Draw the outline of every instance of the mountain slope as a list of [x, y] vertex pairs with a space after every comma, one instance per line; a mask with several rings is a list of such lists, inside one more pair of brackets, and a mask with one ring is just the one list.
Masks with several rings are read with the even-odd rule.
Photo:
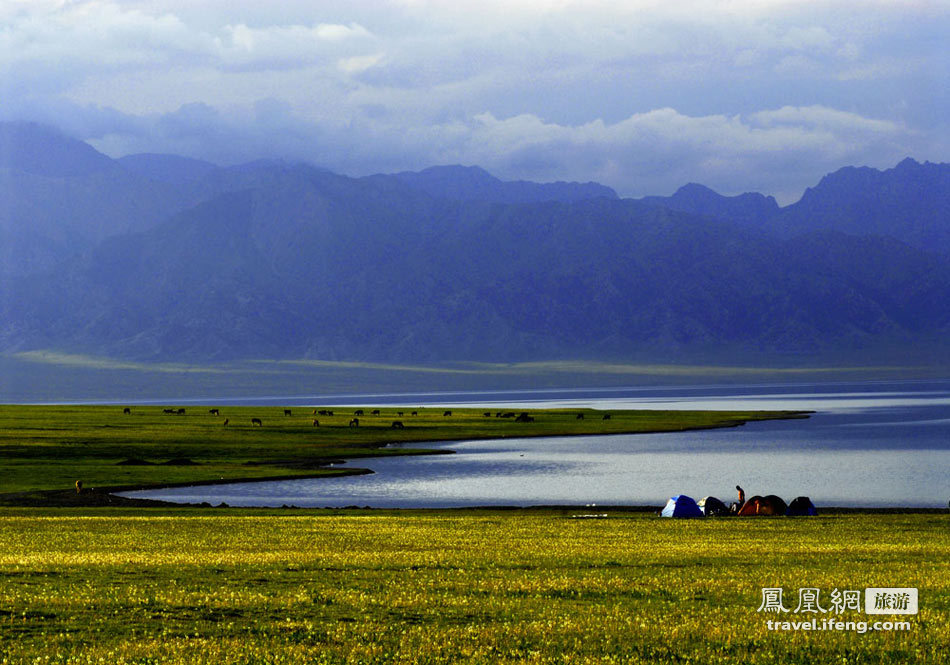
[[47, 346], [147, 358], [311, 357], [415, 361], [675, 357], [754, 351], [775, 354], [799, 354], [884, 341], [897, 342], [947, 331], [950, 296], [950, 264], [895, 240], [813, 235], [782, 241], [747, 233], [737, 227], [629, 201], [598, 199], [576, 202], [468, 207], [406, 192], [395, 207], [387, 189], [368, 189], [365, 182], [315, 172], [300, 172], [292, 187], [225, 194], [145, 233], [116, 237], [54, 276], [24, 280], [5, 303], [4, 321], [28, 322], [0, 330], [0, 343], [8, 347]]
[[786, 237], [815, 230], [833, 230], [854, 235], [874, 234], [892, 236], [918, 248], [950, 254], [950, 164], [919, 163], [908, 158], [893, 168], [882, 171], [866, 167], [846, 167], [824, 177], [815, 188], [807, 189], [800, 201], [785, 208], [775, 221], [776, 230]]
[[423, 191], [434, 197], [463, 201], [484, 201], [498, 203], [523, 203], [547, 201], [558, 201], [567, 202], [601, 197], [614, 199], [618, 198], [615, 190], [596, 183], [573, 183], [561, 182], [541, 184], [523, 181], [502, 181], [479, 167], [454, 166], [431, 167], [419, 172], [404, 172], [385, 177], [394, 177], [413, 188]]
[[741, 223], [751, 228], [767, 229], [770, 221], [778, 214], [780, 209], [774, 198], [757, 193], [747, 193], [731, 197], [723, 196], [700, 184], [691, 183], [682, 187], [670, 197], [648, 196], [639, 200], [646, 204]]

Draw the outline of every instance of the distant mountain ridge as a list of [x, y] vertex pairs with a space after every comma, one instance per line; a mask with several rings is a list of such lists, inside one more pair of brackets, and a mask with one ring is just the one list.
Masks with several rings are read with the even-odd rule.
[[[436, 167], [419, 172], [351, 178], [312, 166], [266, 160], [229, 168], [171, 155], [138, 155], [112, 160], [87, 145], [31, 126], [11, 140], [19, 128], [3, 127], [14, 150], [2, 156], [1, 183], [7, 196], [0, 218], [0, 351], [52, 349], [130, 358], [192, 360], [270, 357], [439, 362], [459, 360], [515, 361], [567, 358], [709, 361], [724, 358], [783, 358], [915, 348], [950, 355], [940, 341], [950, 330], [950, 245], [941, 245], [949, 230], [947, 165], [906, 161], [887, 171], [845, 168], [825, 177], [797, 203], [780, 209], [772, 198], [753, 193], [727, 197], [693, 183], [670, 196], [620, 200], [612, 190], [593, 183], [506, 183], [475, 167]], [[62, 156], [67, 167], [59, 169], [31, 150]]]
[[648, 196], [639, 200], [650, 205], [686, 212], [763, 227], [781, 211], [774, 198], [757, 193], [747, 193], [729, 197], [721, 195], [709, 188], [695, 183], [689, 183], [678, 190], [671, 197]]
[[414, 188], [421, 190], [435, 197], [464, 201], [486, 201], [498, 203], [528, 203], [546, 201], [576, 201], [600, 197], [614, 199], [620, 198], [613, 189], [593, 182], [583, 183], [558, 182], [542, 184], [524, 181], [502, 181], [479, 167], [469, 167], [453, 165], [431, 167], [418, 172], [401, 172], [388, 177], [394, 177]]

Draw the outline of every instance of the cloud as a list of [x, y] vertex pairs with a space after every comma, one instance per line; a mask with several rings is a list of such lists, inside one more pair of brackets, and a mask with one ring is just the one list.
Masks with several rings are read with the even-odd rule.
[[849, 163], [889, 167], [905, 156], [908, 143], [919, 145], [921, 138], [902, 124], [821, 106], [783, 107], [742, 115], [689, 115], [668, 107], [635, 114], [612, 124], [599, 120], [573, 125], [545, 121], [532, 113], [500, 118], [489, 112], [443, 122], [417, 125], [372, 107], [341, 125], [307, 120], [279, 99], [263, 99], [246, 112], [224, 111], [198, 103], [144, 121], [135, 117], [98, 123], [89, 121], [96, 109], [85, 109], [85, 126], [99, 130], [110, 122], [123, 128], [95, 139], [94, 145], [113, 155], [164, 150], [229, 164], [269, 156], [306, 161], [352, 175], [397, 171], [450, 163], [477, 164], [506, 179], [600, 181], [627, 196], [670, 193], [687, 182], [702, 182], [728, 195], [754, 190], [777, 196], [782, 202], [790, 203], [824, 174]]
[[725, 0], [721, 2], [650, 0], [368, 0], [357, 3], [316, 3], [306, 0], [261, 3], [256, 0], [40, 0], [0, 4], [0, 116], [40, 119], [92, 140], [113, 154], [149, 150], [234, 162], [264, 156], [303, 159], [353, 174], [429, 166], [434, 163], [478, 163], [508, 178], [601, 180], [626, 194], [667, 193], [691, 179], [731, 192], [748, 187], [791, 197], [826, 172], [851, 162], [885, 167], [906, 155], [941, 160], [946, 150], [947, 31], [950, 26], [950, 7], [944, 3], [877, 0]]

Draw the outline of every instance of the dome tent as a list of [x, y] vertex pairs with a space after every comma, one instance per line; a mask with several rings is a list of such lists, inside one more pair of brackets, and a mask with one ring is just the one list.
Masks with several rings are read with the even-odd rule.
[[785, 513], [788, 516], [817, 516], [817, 509], [811, 501], [809, 497], [800, 496], [791, 501]]
[[784, 500], [776, 495], [772, 495], [760, 496], [756, 495], [747, 500], [738, 513], [739, 516], [784, 516], [787, 509], [787, 505]]
[[704, 517], [703, 513], [691, 497], [684, 495], [677, 495], [670, 498], [660, 514], [663, 517], [683, 518]]
[[702, 511], [706, 517], [713, 516], [724, 516], [730, 514], [729, 508], [722, 501], [715, 497], [707, 496], [700, 500], [697, 505]]

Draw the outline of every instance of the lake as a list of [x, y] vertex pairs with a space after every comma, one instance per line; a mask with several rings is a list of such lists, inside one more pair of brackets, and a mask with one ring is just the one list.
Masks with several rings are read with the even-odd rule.
[[377, 508], [562, 505], [661, 505], [671, 495], [682, 493], [698, 498], [713, 494], [728, 503], [736, 498], [735, 484], [741, 485], [748, 494], [778, 494], [788, 501], [799, 495], [810, 496], [817, 506], [947, 507], [950, 496], [950, 381], [884, 383], [768, 385], [523, 392], [344, 396], [314, 400], [302, 397], [261, 402], [293, 404], [380, 404], [509, 407], [588, 407], [606, 409], [640, 409], [815, 410], [810, 419], [757, 422], [735, 428], [678, 433], [512, 439], [431, 444], [426, 447], [452, 450], [457, 454], [361, 460], [345, 466], [373, 469], [375, 474], [340, 478], [258, 482], [131, 492], [124, 495], [184, 502], [222, 502], [238, 506], [371, 506]]

